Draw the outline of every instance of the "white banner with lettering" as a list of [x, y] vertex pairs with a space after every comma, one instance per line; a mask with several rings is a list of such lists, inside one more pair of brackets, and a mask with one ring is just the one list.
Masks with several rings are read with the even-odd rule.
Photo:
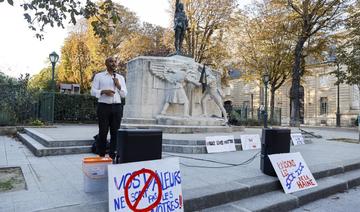
[[233, 134], [228, 136], [210, 136], [206, 137], [206, 148], [208, 153], [214, 153], [223, 152], [236, 151], [235, 143]]
[[305, 144], [304, 139], [301, 133], [292, 133], [291, 136], [291, 140], [292, 138], [293, 145], [300, 145]]
[[282, 186], [285, 193], [292, 193], [298, 191], [303, 190], [317, 186], [315, 179], [312, 174], [305, 162], [303, 158], [299, 152], [295, 152], [297, 153], [293, 153], [275, 154], [269, 155], [269, 158], [273, 166]]
[[261, 148], [261, 144], [259, 135], [257, 134], [249, 134], [247, 135], [240, 135], [242, 147], [243, 150], [257, 149]]

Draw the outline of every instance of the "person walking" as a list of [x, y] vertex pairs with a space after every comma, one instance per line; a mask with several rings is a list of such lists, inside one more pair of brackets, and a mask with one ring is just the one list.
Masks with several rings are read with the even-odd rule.
[[116, 61], [113, 57], [109, 57], [105, 60], [105, 64], [107, 69], [104, 71], [96, 74], [92, 83], [91, 90], [91, 95], [98, 98], [98, 104], [97, 111], [99, 131], [99, 138], [97, 143], [96, 141], [96, 148], [98, 156], [104, 157], [106, 153], [107, 134], [110, 128], [110, 146], [109, 155], [113, 160], [115, 157], [116, 146], [117, 140], [117, 132], [120, 127], [122, 116], [123, 105], [120, 98], [125, 98], [127, 94], [127, 90], [124, 78], [123, 76], [115, 72], [117, 66]]

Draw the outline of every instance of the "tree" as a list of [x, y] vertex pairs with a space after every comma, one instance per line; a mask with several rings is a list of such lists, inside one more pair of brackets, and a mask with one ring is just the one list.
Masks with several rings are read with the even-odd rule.
[[270, 120], [273, 121], [274, 119], [275, 92], [286, 82], [290, 75], [291, 65], [293, 61], [292, 55], [293, 47], [293, 36], [291, 32], [292, 27], [288, 20], [288, 13], [285, 9], [270, 1], [264, 1], [255, 3], [246, 9], [249, 12], [240, 11], [237, 16], [237, 20], [234, 34], [240, 38], [237, 41], [238, 48], [236, 56], [240, 59], [241, 66], [244, 71], [243, 75], [243, 79], [251, 81], [251, 80], [258, 79], [261, 83], [262, 77], [265, 73], [269, 74], [270, 98]]
[[86, 36], [85, 32], [72, 32], [68, 38], [66, 39], [61, 51], [62, 53], [58, 74], [58, 81], [68, 83], [80, 83], [81, 91], [88, 90], [90, 86], [89, 82], [91, 77], [91, 73], [85, 72], [90, 64], [90, 52], [85, 41]]
[[165, 41], [165, 37], [169, 35], [164, 28], [150, 24], [145, 22], [142, 26], [139, 31], [132, 34], [130, 39], [126, 40], [122, 45], [119, 52], [120, 58], [125, 61], [131, 60], [133, 58], [141, 55], [148, 56], [167, 56], [171, 51], [171, 49]]
[[1, 71], [0, 72], [0, 84], [8, 84], [15, 83], [16, 80], [13, 78], [5, 74]]
[[[32, 89], [44, 91], [51, 91], [52, 81], [51, 77], [52, 73], [52, 67], [50, 66], [45, 68], [44, 68], [37, 74], [31, 77], [31, 78], [29, 81], [29, 88]], [[55, 73], [58, 73], [56, 70]]]
[[[340, 22], [344, 7], [346, 6], [347, 0], [305, 0], [301, 1], [291, 0], [287, 0], [287, 4], [293, 12], [293, 24], [298, 26], [296, 45], [294, 51], [294, 61], [292, 69], [292, 85], [291, 112], [291, 117], [290, 126], [299, 126], [300, 122], [300, 92], [299, 94], [301, 72], [302, 68], [303, 54], [305, 43], [308, 42], [309, 38], [314, 36], [321, 32], [326, 32], [331, 29], [334, 29]], [[286, 4], [284, 0], [279, 0], [284, 4]], [[324, 33], [325, 37], [328, 33]]]
[[236, 0], [184, 0], [185, 11], [188, 18], [189, 24], [188, 23], [189, 28], [185, 36], [186, 45], [185, 43], [183, 48], [186, 52], [194, 57], [195, 61], [201, 63], [205, 61], [207, 63], [220, 63], [220, 61], [215, 61], [212, 53], [217, 52], [215, 49], [221, 45], [222, 33], [227, 30], [229, 25], [231, 22], [231, 16], [234, 12], [236, 8]]
[[347, 30], [344, 36], [344, 41], [340, 48], [338, 53], [339, 55], [340, 63], [344, 64], [347, 68], [345, 74], [340, 78], [348, 84], [353, 85], [357, 85], [360, 89], [360, 1], [357, 0], [354, 5], [349, 8], [349, 16], [346, 22], [346, 28]]
[[[102, 38], [106, 38], [112, 31], [112, 30], [117, 23], [121, 22], [121, 13], [117, 10], [112, 0], [106, 0], [95, 3], [94, 1], [88, 0], [84, 3], [76, 0], [56, 1], [52, 0], [33, 0], [28, 3], [26, 2], [20, 5], [24, 10], [24, 17], [28, 24], [29, 28], [35, 32], [37, 38], [43, 39], [44, 28], [49, 25], [52, 27], [56, 26], [64, 28], [64, 23], [66, 20], [75, 25], [77, 22], [77, 17], [82, 17], [87, 19], [91, 19], [91, 25], [94, 29], [96, 35]], [[13, 6], [14, 4], [13, 0], [7, 0], [8, 4]], [[108, 22], [104, 22], [103, 19], [111, 20]], [[0, 0], [0, 4], [4, 2], [4, 0]]]

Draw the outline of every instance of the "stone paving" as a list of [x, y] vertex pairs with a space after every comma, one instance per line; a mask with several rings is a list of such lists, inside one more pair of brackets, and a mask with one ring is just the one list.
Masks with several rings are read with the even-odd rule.
[[[13, 138], [4, 136], [0, 136], [0, 167], [6, 167], [21, 166], [26, 181], [27, 189], [20, 191], [0, 193], [0, 211], [8, 212], [9, 211], [107, 211], [107, 192], [85, 193], [83, 186], [82, 158], [94, 155], [92, 154], [85, 154], [58, 156], [38, 157], [34, 156], [22, 143]], [[264, 176], [259, 168], [259, 156], [252, 163], [242, 166], [236, 166], [218, 169], [219, 168], [196, 168], [188, 166], [199, 166], [218, 167], [219, 164], [185, 158], [180, 158], [181, 164], [181, 169], [183, 181], [182, 188], [184, 192], [207, 186], [212, 186], [216, 187], [217, 184], [230, 183], [235, 180], [246, 179], [250, 180], [254, 178]], [[327, 141], [324, 139], [313, 139], [313, 143], [291, 147], [291, 152], [301, 152], [303, 157], [311, 169], [328, 164], [341, 163], [348, 160], [358, 160], [360, 157], [360, 148], [359, 144], [354, 144], [331, 141]], [[251, 150], [213, 154], [204, 154], [184, 155], [198, 158], [209, 159], [223, 162], [240, 163], [255, 155], [260, 150]], [[316, 133], [329, 138], [337, 137], [342, 138], [357, 138], [359, 134], [355, 131], [336, 131], [332, 130], [324, 131], [317, 129]], [[83, 133], [88, 132], [86, 136], [92, 136], [94, 128], [83, 129], [75, 125], [63, 128], [63, 133], [56, 136], [84, 136]], [[255, 129], [245, 129], [244, 133], [260, 133], [262, 129]], [[164, 153], [162, 157], [169, 157], [176, 154], [170, 154]], [[181, 153], [176, 155], [182, 157]], [[308, 131], [316, 131], [312, 129]]]

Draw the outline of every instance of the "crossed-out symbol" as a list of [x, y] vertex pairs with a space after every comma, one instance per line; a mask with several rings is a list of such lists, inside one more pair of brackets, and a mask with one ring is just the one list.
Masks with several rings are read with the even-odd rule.
[[[154, 171], [147, 169], [142, 169], [140, 170], [135, 172], [130, 176], [125, 185], [124, 196], [125, 196], [125, 200], [128, 206], [132, 211], [137, 212], [146, 212], [150, 211], [154, 208], [160, 203], [162, 196], [162, 187], [161, 182], [158, 176]], [[151, 176], [146, 180], [145, 184], [137, 198], [134, 204], [131, 204], [129, 197], [129, 188], [132, 181], [136, 176], [137, 176], [143, 174], [148, 174]], [[158, 189], [158, 193], [156, 201], [147, 207], [145, 208], [140, 208], [142, 209], [137, 208], [139, 203], [148, 187], [149, 187], [151, 182], [153, 178], [157, 184]]]

